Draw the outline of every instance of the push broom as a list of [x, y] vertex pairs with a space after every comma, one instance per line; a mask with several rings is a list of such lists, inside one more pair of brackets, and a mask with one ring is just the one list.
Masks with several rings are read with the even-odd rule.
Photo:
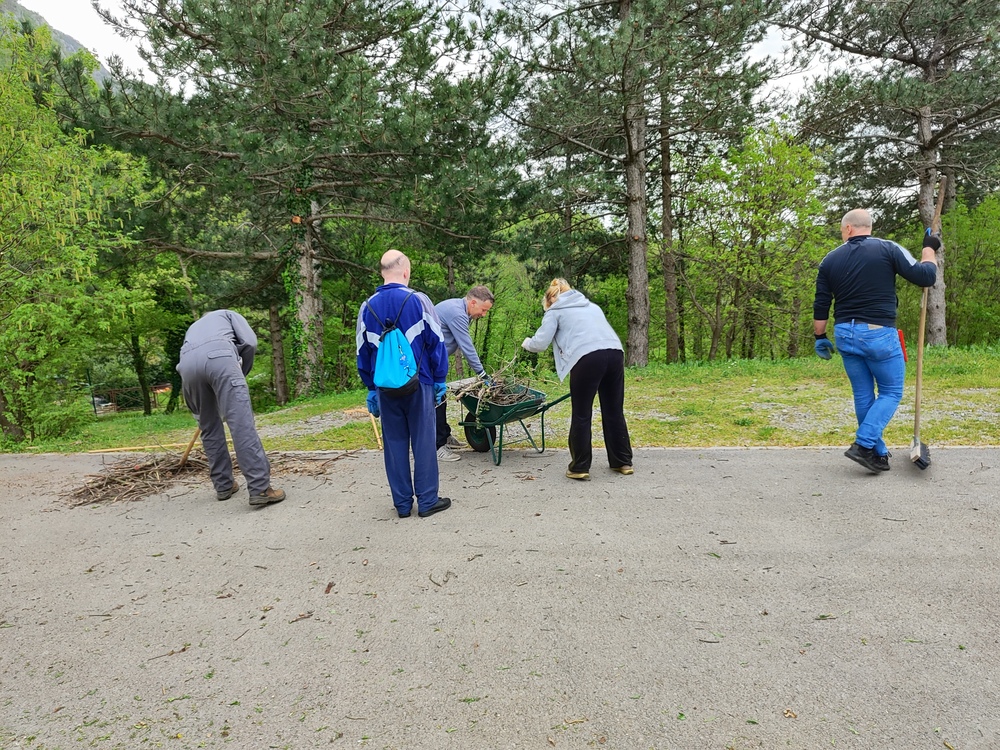
[[[925, 287], [923, 291], [919, 323], [916, 373], [914, 419], [914, 435], [910, 450], [911, 461], [921, 470], [925, 470], [931, 463], [929, 447], [920, 440], [920, 426], [922, 373], [926, 317], [929, 294], [929, 287]], [[931, 232], [936, 229], [940, 233], [940, 220], [943, 207], [944, 193], [946, 178], [942, 177], [938, 189], [939, 193], [934, 216], [931, 225]]]

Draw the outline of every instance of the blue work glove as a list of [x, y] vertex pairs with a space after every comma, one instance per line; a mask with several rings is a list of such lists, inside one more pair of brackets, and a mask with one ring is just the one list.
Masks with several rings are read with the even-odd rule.
[[825, 360], [829, 360], [835, 352], [833, 345], [824, 332], [824, 334], [814, 334], [815, 336], [814, 350], [819, 357]]
[[941, 245], [941, 241], [939, 237], [931, 233], [931, 228], [926, 228], [922, 247], [928, 247], [936, 251], [940, 249]]
[[447, 394], [447, 385], [443, 382], [433, 384], [434, 389], [435, 403], [439, 405], [444, 402]]
[[484, 383], [489, 387], [491, 387], [494, 385], [493, 380], [486, 375], [485, 370], [477, 375], [478, 379]]
[[369, 413], [375, 417], [379, 417], [380, 413], [377, 392], [373, 390], [368, 392], [366, 403]]

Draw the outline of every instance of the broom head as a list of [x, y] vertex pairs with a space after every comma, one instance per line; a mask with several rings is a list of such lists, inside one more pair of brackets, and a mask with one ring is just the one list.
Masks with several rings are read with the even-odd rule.
[[928, 446], [915, 437], [911, 446], [910, 453], [911, 460], [919, 469], [924, 470], [931, 464], [930, 453]]

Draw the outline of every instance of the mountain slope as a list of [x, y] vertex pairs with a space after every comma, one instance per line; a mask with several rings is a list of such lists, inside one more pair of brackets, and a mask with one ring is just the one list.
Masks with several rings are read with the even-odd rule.
[[[16, 0], [0, 0], [0, 13], [11, 15], [20, 21], [26, 20], [36, 27], [44, 25], [49, 27], [54, 41], [60, 46], [65, 56], [69, 56], [80, 50], [88, 49], [83, 44], [67, 34], [57, 29], [42, 16], [21, 6]], [[99, 83], [110, 74], [102, 65], [93, 75]]]

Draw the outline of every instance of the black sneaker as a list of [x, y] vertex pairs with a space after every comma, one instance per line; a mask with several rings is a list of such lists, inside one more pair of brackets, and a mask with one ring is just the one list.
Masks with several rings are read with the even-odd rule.
[[845, 456], [863, 466], [873, 473], [878, 473], [883, 471], [876, 459], [873, 448], [866, 448], [854, 442], [845, 453]]
[[450, 508], [452, 503], [451, 499], [439, 496], [438, 501], [426, 511], [418, 511], [418, 516], [421, 518], [425, 518]]
[[881, 471], [888, 471], [892, 468], [889, 463], [889, 458], [891, 457], [891, 453], [886, 453], [888, 454], [882, 455], [875, 454], [874, 459], [876, 464]]

